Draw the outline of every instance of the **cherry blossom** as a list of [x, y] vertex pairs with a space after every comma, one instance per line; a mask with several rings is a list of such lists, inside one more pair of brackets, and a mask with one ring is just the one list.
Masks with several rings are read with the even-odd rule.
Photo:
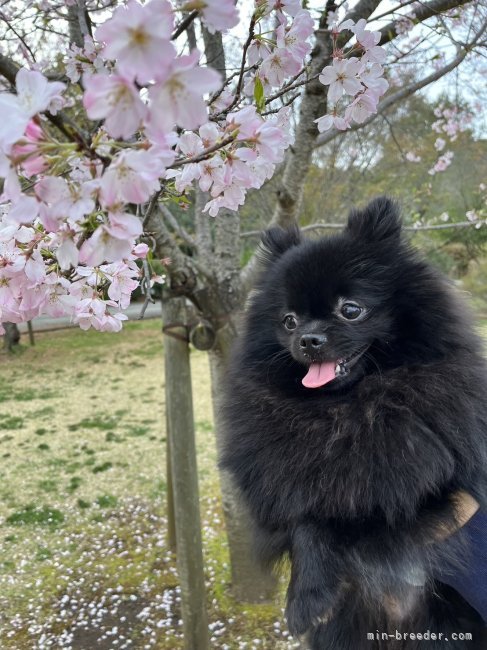
[[[289, 78], [304, 79], [315, 23], [299, 0], [257, 0], [254, 18], [255, 35], [247, 53], [245, 78], [241, 84], [238, 75], [224, 84], [216, 70], [202, 64], [197, 50], [185, 54], [179, 39], [172, 41], [176, 14], [197, 11], [210, 32], [226, 30], [238, 24], [238, 13], [233, 0], [189, 0], [178, 3], [165, 0], [133, 1], [118, 7], [96, 31], [94, 40], [86, 36], [83, 49], [72, 45], [64, 59], [66, 76], [80, 86], [70, 88], [66, 106], [74, 106], [84, 125], [71, 141], [57, 140], [43, 113], [54, 113], [62, 107], [65, 84], [49, 81], [39, 70], [20, 69], [16, 81], [16, 93], [0, 93], [0, 177], [4, 179], [0, 223], [0, 321], [20, 322], [43, 313], [68, 316], [84, 330], [92, 327], [105, 331], [119, 331], [126, 317], [122, 315], [141, 279], [141, 259], [151, 269], [151, 235], [143, 233], [143, 216], [148, 204], [176, 193], [188, 193], [195, 184], [210, 195], [204, 211], [215, 218], [222, 209], [236, 210], [244, 204], [248, 190], [259, 188], [271, 177], [293, 139], [290, 107], [276, 109], [272, 96]], [[352, 26], [358, 42], [349, 52], [333, 51], [333, 64], [324, 69], [320, 80], [330, 86], [328, 96], [335, 105], [332, 114], [317, 119], [318, 130], [334, 127], [342, 130], [371, 114], [387, 88], [376, 34], [360, 22]], [[453, 132], [456, 116], [440, 113], [440, 134]], [[164, 280], [150, 269], [150, 284]], [[268, 23], [275, 27], [269, 38]]]
[[450, 165], [454, 156], [453, 151], [448, 151], [441, 155], [438, 159], [432, 168], [427, 171], [431, 175], [435, 175], [436, 173], [445, 171]]
[[206, 104], [203, 98], [204, 94], [218, 89], [221, 83], [220, 75], [215, 71], [209, 68], [202, 68], [197, 65], [200, 57], [199, 51], [195, 50], [189, 55], [182, 56], [172, 62], [171, 66], [159, 72], [156, 84], [149, 89], [150, 105], [150, 122], [154, 121], [169, 131], [177, 124], [183, 128], [192, 129], [196, 128], [207, 121], [208, 117]]
[[65, 84], [58, 82], [49, 82], [39, 71], [31, 71], [21, 67], [16, 76], [16, 84], [17, 94], [0, 93], [0, 113], [9, 118], [0, 120], [0, 148], [5, 152], [9, 152], [13, 144], [19, 140], [24, 133], [30, 120], [35, 114], [48, 108], [53, 100], [59, 97], [61, 92], [65, 89]]
[[225, 31], [237, 25], [239, 21], [239, 14], [236, 8], [233, 0], [191, 0], [181, 8], [188, 10], [200, 9], [202, 20], [205, 24], [209, 32], [213, 34], [217, 31]]
[[25, 175], [29, 177], [39, 174], [45, 170], [48, 166], [45, 158], [40, 151], [39, 145], [45, 141], [44, 133], [42, 129], [34, 120], [30, 120], [25, 130], [25, 134], [12, 148], [11, 153], [12, 157], [22, 168]]
[[421, 161], [421, 156], [419, 156], [413, 152], [409, 151], [411, 152], [407, 152], [405, 155], [406, 160], [410, 162], [416, 163]]
[[328, 97], [331, 102], [335, 103], [345, 94], [354, 95], [362, 89], [361, 84], [357, 76], [362, 71], [362, 64], [357, 58], [353, 57], [345, 60], [334, 59], [332, 65], [325, 67], [319, 77], [320, 82], [326, 85], [330, 85]]
[[262, 62], [260, 72], [272, 86], [280, 86], [290, 76], [295, 75], [301, 70], [301, 65], [292, 54], [291, 52], [284, 48], [276, 48], [273, 52], [266, 57]]
[[139, 204], [149, 199], [151, 194], [159, 189], [159, 178], [163, 175], [164, 167], [156, 151], [150, 150], [128, 150], [120, 153], [112, 162], [105, 172], [100, 182], [100, 199], [103, 205], [109, 207], [124, 202]]
[[286, 49], [300, 64], [310, 52], [312, 48], [311, 44], [306, 40], [313, 34], [314, 28], [314, 23], [308, 11], [298, 11], [290, 27], [282, 24], [276, 29], [276, 34], [277, 48]]
[[368, 90], [363, 93], [359, 94], [345, 111], [345, 119], [350, 119], [358, 123], [362, 123], [372, 114], [376, 111], [378, 100], [376, 94], [369, 90]]
[[105, 44], [102, 51], [104, 58], [116, 60], [119, 71], [129, 79], [136, 79], [142, 84], [152, 80], [159, 73], [161, 68], [170, 63], [174, 58], [176, 54], [175, 48], [169, 40], [174, 26], [172, 6], [167, 0], [151, 0], [143, 6], [137, 2], [130, 0], [125, 7], [118, 7], [111, 18], [97, 29], [96, 34], [97, 40]]
[[140, 98], [139, 92], [133, 82], [119, 75], [113, 75], [97, 74], [84, 77], [85, 91], [83, 101], [88, 117], [92, 120], [105, 119], [104, 125], [106, 130], [111, 137], [128, 139], [137, 131], [146, 115], [147, 109]]

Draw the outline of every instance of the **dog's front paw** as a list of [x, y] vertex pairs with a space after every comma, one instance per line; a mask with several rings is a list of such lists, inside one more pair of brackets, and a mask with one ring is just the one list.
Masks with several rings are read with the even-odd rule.
[[333, 614], [333, 606], [336, 602], [336, 598], [326, 589], [316, 587], [298, 590], [293, 590], [295, 593], [288, 593], [288, 597], [286, 611], [286, 616], [290, 633], [294, 636], [300, 636], [319, 623], [327, 623], [331, 618]]

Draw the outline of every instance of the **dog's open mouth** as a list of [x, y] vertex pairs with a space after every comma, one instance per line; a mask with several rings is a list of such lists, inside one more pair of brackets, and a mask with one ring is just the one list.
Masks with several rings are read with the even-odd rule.
[[311, 364], [306, 375], [302, 380], [302, 384], [308, 388], [318, 388], [339, 377], [343, 377], [349, 374], [351, 369], [368, 348], [368, 343], [353, 352], [352, 354], [345, 358], [340, 358], [336, 360], [317, 362]]

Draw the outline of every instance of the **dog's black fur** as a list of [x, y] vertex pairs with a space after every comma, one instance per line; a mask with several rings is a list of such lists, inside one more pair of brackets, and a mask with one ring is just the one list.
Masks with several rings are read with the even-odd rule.
[[[487, 648], [482, 618], [453, 590], [434, 579], [435, 570], [454, 559], [460, 562], [465, 556], [461, 534], [445, 535], [438, 530], [455, 526], [454, 494], [461, 489], [471, 493], [485, 508], [487, 500], [487, 374], [480, 341], [473, 331], [468, 312], [449, 282], [413, 251], [401, 235], [401, 222], [396, 205], [386, 197], [372, 201], [364, 211], [353, 211], [342, 234], [313, 241], [302, 240], [298, 229], [268, 231], [263, 237], [265, 266], [247, 311], [245, 325], [231, 361], [223, 407], [227, 438], [220, 464], [232, 473], [255, 519], [261, 556], [272, 561], [288, 555], [292, 565], [287, 600], [288, 627], [295, 636], [306, 632], [313, 650], [368, 650], [423, 647], [422, 642], [390, 639], [387, 643], [367, 640], [367, 632], [442, 632], [450, 641], [423, 642], [428, 649]], [[348, 373], [315, 390], [301, 384], [310, 362], [344, 358], [369, 346]], [[325, 334], [328, 342], [313, 358], [299, 348], [300, 336], [307, 333]], [[367, 310], [357, 322], [342, 320], [337, 314], [337, 302], [352, 299]], [[291, 312], [297, 317], [297, 329], [287, 332], [282, 319]], [[452, 631], [472, 632], [473, 642], [453, 641]]]

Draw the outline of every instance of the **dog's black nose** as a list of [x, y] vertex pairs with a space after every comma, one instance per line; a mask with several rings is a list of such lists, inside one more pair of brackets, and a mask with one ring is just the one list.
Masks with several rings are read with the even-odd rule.
[[327, 342], [327, 337], [323, 334], [306, 334], [301, 336], [300, 341], [300, 347], [303, 351], [312, 352], [316, 352], [322, 349]]

